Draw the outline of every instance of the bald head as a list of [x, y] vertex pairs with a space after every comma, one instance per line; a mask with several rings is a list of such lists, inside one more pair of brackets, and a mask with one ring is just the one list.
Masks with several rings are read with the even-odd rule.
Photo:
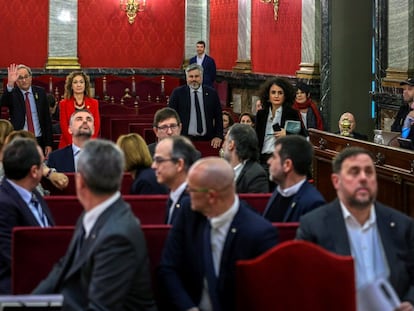
[[188, 174], [187, 182], [192, 204], [192, 209], [201, 213], [208, 217], [215, 217], [227, 211], [232, 205], [234, 201], [235, 194], [234, 175], [234, 171], [230, 165], [226, 160], [216, 157], [206, 157], [208, 158], [203, 158], [194, 163]]
[[343, 131], [342, 127], [342, 123], [344, 119], [348, 119], [350, 123], [350, 132], [351, 134], [354, 130], [356, 126], [356, 124], [355, 119], [353, 114], [349, 112], [346, 112], [341, 115], [341, 116], [338, 123], [340, 131], [342, 132]]

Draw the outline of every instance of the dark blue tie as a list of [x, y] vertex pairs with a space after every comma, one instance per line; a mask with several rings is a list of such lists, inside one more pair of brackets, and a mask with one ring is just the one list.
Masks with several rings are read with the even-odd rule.
[[197, 128], [197, 132], [198, 134], [202, 134], [203, 130], [202, 118], [201, 114], [201, 110], [199, 100], [197, 95], [197, 91], [194, 91], [194, 98], [196, 114]]
[[38, 214], [39, 218], [39, 224], [43, 227], [48, 227], [48, 222], [47, 217], [43, 210], [41, 205], [34, 194], [32, 193], [31, 201], [30, 202], [35, 208]]
[[74, 258], [76, 261], [76, 259], [80, 254], [85, 238], [85, 230], [82, 224], [80, 229], [79, 227], [79, 230], [75, 246], [75, 254]]
[[[169, 196], [169, 200], [168, 198], [166, 206], [166, 211], [165, 224], [171, 224], [172, 220], [172, 214], [170, 218], [170, 212], [171, 206], [173, 202], [171, 198]], [[173, 213], [175, 212], [173, 211], [172, 211]]]
[[217, 277], [215, 273], [213, 259], [212, 254], [210, 234], [211, 230], [211, 226], [209, 221], [207, 220], [204, 230], [203, 237], [204, 240], [203, 255], [205, 271], [205, 276], [207, 280], [209, 292], [210, 297], [213, 308], [214, 311], [220, 311], [220, 306], [218, 298], [217, 289]]

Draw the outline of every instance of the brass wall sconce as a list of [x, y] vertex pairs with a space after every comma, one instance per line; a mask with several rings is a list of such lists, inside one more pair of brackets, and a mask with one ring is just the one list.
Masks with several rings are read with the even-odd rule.
[[274, 10], [274, 20], [277, 21], [278, 17], [279, 4], [279, 0], [259, 0], [263, 3], [270, 4], [273, 2]]
[[124, 0], [120, 0], [120, 10], [126, 12], [128, 19], [129, 23], [132, 24], [134, 23], [136, 16], [138, 12], [142, 12], [145, 10], [146, 4], [146, 0], [126, 0], [126, 3]]

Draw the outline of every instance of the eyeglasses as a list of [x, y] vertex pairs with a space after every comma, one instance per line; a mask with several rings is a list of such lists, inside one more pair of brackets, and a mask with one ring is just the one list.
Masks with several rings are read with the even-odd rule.
[[157, 163], [155, 164], [160, 164], [164, 162], [171, 161], [171, 162], [175, 162], [178, 160], [174, 158], [165, 158], [158, 156], [157, 156], [153, 158], [153, 162]]
[[163, 132], [167, 132], [168, 130], [169, 129], [173, 131], [177, 129], [180, 126], [177, 124], [171, 124], [169, 125], [157, 126], [157, 129]]
[[18, 79], [20, 81], [26, 80], [30, 78], [32, 76], [28, 75], [24, 75], [26, 76], [18, 76], [17, 80]]
[[186, 188], [186, 192], [191, 193], [191, 192], [200, 193], [205, 193], [209, 192], [210, 189], [208, 188], [197, 188], [199, 189], [189, 187], [188, 185]]

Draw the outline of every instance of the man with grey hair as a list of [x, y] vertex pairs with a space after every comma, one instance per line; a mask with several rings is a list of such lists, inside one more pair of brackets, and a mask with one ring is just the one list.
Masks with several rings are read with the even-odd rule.
[[32, 294], [46, 294], [61, 293], [64, 297], [63, 310], [156, 310], [151, 287], [151, 279], [145, 239], [139, 222], [132, 212], [128, 204], [123, 200], [119, 191], [123, 175], [124, 165], [124, 157], [122, 151], [112, 142], [99, 139], [86, 142], [78, 161], [78, 171], [76, 175], [76, 186], [77, 196], [85, 210], [78, 220], [73, 237], [66, 254], [55, 266], [46, 279], [42, 281]]
[[190, 65], [186, 69], [186, 77], [187, 85], [181, 86], [173, 90], [169, 102], [169, 107], [176, 110], [182, 122], [182, 135], [187, 136], [194, 141], [207, 141], [211, 140], [211, 145], [215, 148], [219, 148], [223, 138], [223, 132], [222, 111], [220, 101], [217, 92], [212, 88], [202, 84], [203, 78], [203, 67], [195, 63]]
[[32, 86], [32, 71], [28, 66], [21, 64], [11, 64], [8, 68], [8, 82], [3, 94], [0, 99], [0, 106], [7, 106], [9, 110], [10, 119], [15, 130], [28, 130], [34, 134], [46, 157], [47, 157], [52, 150], [53, 143], [52, 128], [52, 123], [49, 110], [49, 105], [46, 97], [46, 93], [44, 89], [36, 86]]
[[48, 158], [47, 164], [52, 170], [56, 170], [59, 172], [75, 172], [77, 167], [77, 159], [84, 145], [92, 136], [94, 132], [94, 119], [92, 113], [85, 109], [77, 110], [71, 115], [69, 126], [67, 130], [72, 136], [72, 144], [60, 149], [53, 151]]
[[259, 153], [257, 136], [255, 130], [249, 125], [235, 123], [237, 124], [232, 125], [226, 135], [222, 146], [223, 152], [223, 156], [230, 164], [233, 167], [235, 174], [236, 189], [237, 193], [264, 193], [269, 192], [269, 184], [267, 174], [263, 167], [258, 162]]

